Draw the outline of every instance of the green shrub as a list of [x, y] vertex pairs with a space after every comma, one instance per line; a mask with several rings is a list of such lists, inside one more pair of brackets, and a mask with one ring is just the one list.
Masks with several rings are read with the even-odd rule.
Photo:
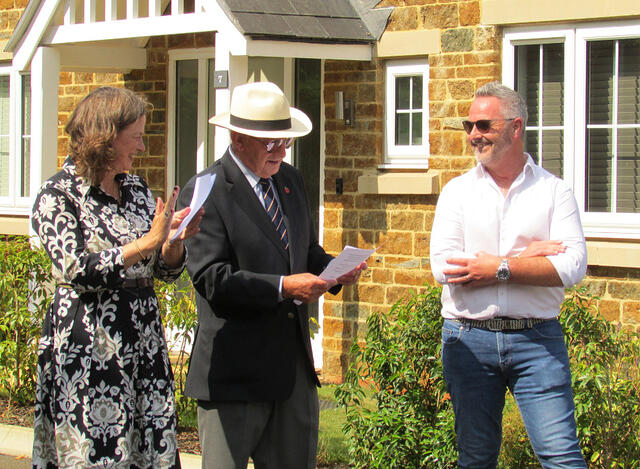
[[189, 359], [189, 354], [187, 350], [192, 342], [197, 322], [197, 316], [195, 300], [195, 292], [186, 270], [175, 282], [167, 283], [156, 280], [154, 285], [164, 326], [170, 331], [172, 336], [168, 342], [172, 351], [177, 354], [172, 359], [176, 390], [176, 407], [179, 421], [181, 425], [187, 424], [192, 425], [197, 406], [197, 401], [184, 395]]
[[23, 237], [5, 238], [0, 244], [0, 320], [0, 391], [9, 398], [9, 403], [28, 404], [34, 402], [35, 392], [38, 343], [43, 321], [51, 295], [51, 290], [48, 286], [51, 262], [43, 249], [32, 249], [27, 238]]
[[564, 327], [571, 361], [578, 433], [585, 457], [591, 469], [630, 468], [640, 468], [640, 336], [624, 331], [605, 320], [598, 314], [596, 298], [585, 295], [583, 291], [573, 291], [563, 304], [560, 320]]
[[[440, 290], [433, 287], [427, 294], [412, 297], [395, 305], [389, 313], [373, 313], [368, 320], [368, 329], [362, 345], [355, 344], [352, 348], [352, 361], [343, 384], [335, 391], [339, 402], [346, 407], [346, 431], [349, 435], [351, 460], [358, 468], [423, 468], [453, 467], [457, 458], [452, 413], [445, 391], [440, 358], [441, 343]], [[559, 317], [565, 331], [572, 368], [578, 435], [589, 467], [593, 469], [640, 468], [640, 337], [636, 334], [623, 331], [605, 320], [598, 313], [596, 299], [577, 290], [570, 292], [563, 303]], [[503, 419], [503, 439], [499, 467], [507, 469], [540, 467], [533, 453], [515, 402], [508, 396]]]
[[[366, 334], [362, 348], [356, 344], [351, 348], [353, 361], [345, 377], [345, 382], [336, 389], [337, 402], [346, 407], [346, 430], [350, 439], [350, 453], [353, 464], [359, 468], [453, 468], [457, 458], [452, 410], [442, 375], [442, 367], [440, 358], [441, 338], [440, 288], [433, 288], [426, 295], [414, 296], [393, 306], [389, 314], [374, 313], [368, 318]], [[374, 404], [367, 405], [367, 396], [372, 396]]]

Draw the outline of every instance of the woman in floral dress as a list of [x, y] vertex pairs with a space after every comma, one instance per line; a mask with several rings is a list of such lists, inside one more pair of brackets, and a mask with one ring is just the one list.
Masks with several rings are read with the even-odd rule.
[[197, 232], [203, 212], [198, 213], [174, 242], [168, 242], [190, 209], [173, 213], [178, 190], [174, 187], [165, 204], [159, 197], [156, 202], [143, 179], [129, 173], [134, 155], [144, 151], [143, 134], [149, 105], [141, 97], [126, 89], [103, 87], [92, 92], [78, 104], [65, 128], [70, 137], [70, 154], [60, 171], [44, 183], [35, 201], [32, 217], [33, 227], [53, 262], [52, 274], [56, 285], [55, 295], [45, 319], [39, 347], [38, 379], [34, 428], [33, 467], [38, 468], [174, 468], [180, 466], [177, 446], [174, 383], [153, 284], [153, 277], [168, 281], [175, 280], [184, 268], [186, 256], [182, 241]]

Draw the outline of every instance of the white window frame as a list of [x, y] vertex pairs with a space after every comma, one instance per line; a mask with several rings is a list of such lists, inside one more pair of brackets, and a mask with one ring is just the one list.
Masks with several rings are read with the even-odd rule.
[[[28, 193], [25, 197], [18, 196], [22, 173], [20, 162], [21, 158], [23, 133], [22, 124], [23, 108], [22, 110], [23, 92], [22, 85], [24, 73], [17, 71], [8, 65], [7, 67], [0, 67], [0, 75], [9, 76], [9, 120], [9, 196], [0, 196], [0, 215], [29, 215], [31, 211], [32, 199]], [[31, 148], [30, 173], [29, 177], [31, 181], [38, 176], [33, 173], [38, 165], [33, 162], [34, 153]], [[31, 129], [28, 129], [28, 135], [31, 135]]]
[[[385, 67], [385, 163], [378, 167], [382, 169], [388, 168], [395, 169], [427, 169], [429, 153], [429, 101], [428, 97], [429, 79], [429, 68], [427, 57], [419, 59], [401, 60], [391, 60], [386, 62]], [[422, 75], [423, 82], [422, 111], [422, 129], [423, 141], [421, 145], [395, 145], [395, 81], [397, 77]]]
[[206, 103], [208, 102], [209, 86], [208, 79], [208, 60], [215, 60], [215, 48], [184, 49], [169, 50], [169, 60], [167, 118], [167, 194], [173, 188], [171, 181], [175, 181], [175, 149], [176, 135], [175, 131], [176, 119], [176, 100], [176, 62], [182, 60], [198, 60], [198, 89], [197, 138], [196, 171], [200, 172], [206, 168], [208, 120]]
[[565, 53], [564, 154], [564, 179], [574, 191], [580, 212], [584, 231], [587, 237], [604, 238], [640, 239], [640, 214], [585, 212], [586, 178], [585, 174], [586, 84], [586, 62], [587, 42], [591, 40], [607, 40], [640, 38], [640, 21], [574, 24], [570, 29], [565, 26], [540, 26], [504, 29], [503, 38], [503, 83], [514, 88], [515, 46], [553, 42], [564, 42]]

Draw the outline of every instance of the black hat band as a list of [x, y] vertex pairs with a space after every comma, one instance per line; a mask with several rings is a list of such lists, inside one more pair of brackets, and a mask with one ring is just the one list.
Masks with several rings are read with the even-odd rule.
[[261, 130], [265, 131], [284, 130], [291, 130], [291, 118], [276, 120], [252, 120], [241, 118], [230, 114], [230, 124], [234, 126], [250, 130]]

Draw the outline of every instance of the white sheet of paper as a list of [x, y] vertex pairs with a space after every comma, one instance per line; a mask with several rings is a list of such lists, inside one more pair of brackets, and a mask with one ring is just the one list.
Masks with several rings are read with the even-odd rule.
[[[370, 257], [372, 253], [376, 251], [376, 249], [362, 249], [347, 245], [339, 255], [331, 261], [319, 276], [321, 278], [326, 281], [333, 280], [353, 270]], [[302, 304], [302, 302], [298, 300], [294, 300], [294, 303], [298, 305]]]
[[356, 268], [363, 262], [368, 259], [375, 250], [376, 249], [362, 249], [347, 245], [340, 254], [329, 263], [325, 269], [325, 270], [318, 276], [324, 280], [334, 280]]
[[216, 176], [215, 174], [207, 173], [197, 178], [195, 182], [194, 189], [190, 205], [191, 210], [179, 226], [175, 233], [171, 238], [170, 241], [175, 240], [186, 227], [193, 217], [201, 207], [207, 198], [213, 186]]

